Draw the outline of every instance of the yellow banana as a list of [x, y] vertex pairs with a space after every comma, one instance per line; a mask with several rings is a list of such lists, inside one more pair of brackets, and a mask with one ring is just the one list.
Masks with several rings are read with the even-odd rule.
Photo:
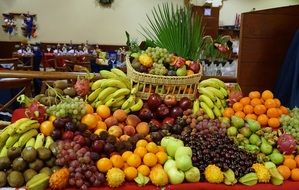
[[130, 90], [127, 88], [122, 88], [120, 89], [119, 89], [112, 94], [112, 98], [117, 98], [122, 96], [126, 96], [126, 95], [130, 94]]
[[227, 103], [225, 99], [223, 99], [222, 101], [221, 99], [222, 107], [226, 108], [227, 107]]
[[103, 101], [97, 101], [95, 104], [95, 108], [96, 108], [100, 105], [104, 105]]
[[219, 89], [222, 93], [224, 96], [224, 97], [228, 96], [228, 92], [227, 92], [226, 88], [220, 87], [220, 89]]
[[192, 114], [193, 113], [194, 114], [198, 113], [198, 112], [200, 108], [199, 105], [200, 107], [200, 103], [198, 99], [196, 99], [193, 104]]
[[39, 132], [35, 129], [32, 129], [23, 134], [22, 135], [19, 139], [18, 143], [20, 147], [26, 146], [25, 145], [27, 142], [29, 140], [33, 137], [37, 135], [38, 133]]
[[222, 104], [221, 100], [217, 97], [216, 96], [216, 101], [214, 101], [215, 105], [219, 108], [223, 107]]
[[107, 70], [102, 70], [98, 73], [100, 73], [101, 78], [108, 79], [110, 79], [117, 78], [117, 75], [112, 72], [111, 72]]
[[138, 111], [142, 108], [143, 104], [143, 100], [141, 98], [137, 98], [135, 104], [134, 105], [130, 107], [130, 111], [134, 112]]
[[35, 143], [35, 137], [34, 139], [33, 137], [29, 139], [26, 144], [25, 147], [34, 147]]
[[213, 80], [208, 79], [204, 80], [199, 83], [199, 87], [213, 87], [217, 89], [221, 88], [220, 87], [218, 83], [219, 82], [217, 82]]
[[213, 111], [215, 116], [217, 117], [221, 117], [222, 115], [221, 111], [220, 110], [217, 106], [214, 106]]
[[134, 105], [135, 101], [135, 95], [130, 95], [128, 99], [124, 102], [121, 108], [121, 109], [125, 110], [128, 109], [131, 110], [129, 108]]
[[6, 144], [6, 140], [8, 139], [10, 135], [9, 134], [9, 128], [7, 127], [1, 132], [0, 137], [0, 149]]
[[214, 103], [213, 102], [208, 96], [204, 95], [200, 95], [198, 99], [199, 99], [200, 102], [205, 102], [207, 106], [208, 105], [211, 109], [212, 108], [214, 107]]
[[226, 88], [226, 86], [224, 82], [219, 79], [215, 78], [209, 78], [211, 79], [206, 79], [212, 81], [218, 84], [219, 87]]
[[205, 87], [206, 89], [210, 91], [217, 97], [221, 99], [224, 99], [225, 98], [223, 94], [220, 90], [215, 88], [216, 87], [212, 87], [208, 86], [209, 87]]
[[131, 89], [131, 84], [127, 76], [124, 72], [119, 69], [115, 68], [114, 68], [110, 70], [112, 71], [111, 72], [115, 74], [116, 76], [117, 74], [118, 79], [119, 79], [123, 82], [124, 82], [128, 89]]
[[120, 100], [115, 102], [111, 105], [113, 108], [120, 108], [122, 105], [126, 100], [124, 98]]
[[213, 93], [205, 88], [206, 87], [199, 87], [198, 90], [199, 93], [207, 96], [213, 101], [215, 101], [216, 98], [215, 97]]
[[99, 94], [97, 99], [99, 100], [103, 100], [109, 95], [113, 93], [118, 89], [114, 87], [108, 87], [106, 88], [99, 93], [101, 94]]
[[97, 89], [91, 93], [90, 94], [87, 99], [89, 103], [90, 102], [93, 102], [95, 99], [96, 101], [96, 99], [100, 93], [103, 89], [99, 88]]
[[112, 98], [105, 103], [105, 105], [109, 107], [113, 105], [112, 104], [117, 102], [119, 100], [124, 99], [125, 96], [122, 96], [118, 98]]
[[121, 81], [117, 79], [107, 79], [109, 80], [105, 81], [101, 84], [101, 88], [113, 87], [120, 88], [127, 88], [127, 86]]
[[8, 131], [10, 136], [11, 135], [12, 135], [16, 133], [16, 131], [19, 127], [21, 125], [25, 122], [30, 121], [30, 119], [28, 118], [22, 118], [18, 120], [14, 123], [9, 126], [9, 131]]
[[113, 73], [117, 75], [118, 76], [127, 77], [127, 75], [121, 70], [116, 68], [112, 68], [111, 71]]
[[131, 90], [131, 94], [136, 94], [138, 91], [138, 87], [135, 85]]
[[8, 149], [14, 145], [19, 139], [22, 134], [15, 134], [11, 136], [7, 139], [7, 140], [5, 145], [7, 149]]
[[109, 80], [107, 79], [100, 79], [92, 83], [91, 88], [92, 92], [93, 91], [97, 89], [101, 88], [101, 86], [103, 82]]
[[[16, 131], [18, 134], [22, 134], [32, 129], [38, 129], [40, 127], [40, 123], [39, 125], [38, 121], [34, 120], [31, 121], [33, 122], [24, 123], [21, 125], [20, 126]], [[29, 125], [27, 124], [32, 123]]]
[[214, 113], [210, 107], [205, 103], [204, 102], [200, 102], [200, 105], [201, 107], [208, 116], [210, 119], [215, 119], [215, 117]]
[[44, 134], [40, 133], [36, 136], [35, 145], [34, 143], [34, 148], [37, 149], [43, 146], [45, 138]]
[[7, 155], [7, 149], [5, 145], [1, 150], [0, 153], [0, 157], [6, 157]]

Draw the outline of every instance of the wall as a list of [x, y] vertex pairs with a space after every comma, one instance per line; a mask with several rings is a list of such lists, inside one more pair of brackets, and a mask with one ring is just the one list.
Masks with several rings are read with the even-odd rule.
[[[132, 36], [138, 38], [140, 42], [143, 39], [141, 34], [136, 30], [140, 29], [139, 24], [146, 25], [146, 13], [150, 13], [153, 6], [163, 2], [173, 2], [176, 4], [183, 5], [184, 0], [115, 0], [111, 8], [105, 8], [98, 5], [95, 0], [0, 0], [0, 13], [15, 12], [28, 12], [37, 14], [37, 20], [39, 36], [31, 41], [54, 42], [70, 42], [71, 39], [74, 43], [81, 43], [87, 40], [91, 43], [109, 44], [116, 45], [123, 45], [126, 41], [125, 33], [126, 29]], [[291, 5], [292, 4], [299, 4], [299, 0], [225, 0], [220, 11], [220, 25], [233, 25], [236, 13], [246, 12], [252, 10], [252, 8], [260, 9], [274, 7]], [[0, 29], [0, 41], [17, 41], [25, 39], [20, 35], [10, 37]], [[21, 22], [18, 26], [20, 27]], [[19, 33], [21, 32], [19, 28]]]

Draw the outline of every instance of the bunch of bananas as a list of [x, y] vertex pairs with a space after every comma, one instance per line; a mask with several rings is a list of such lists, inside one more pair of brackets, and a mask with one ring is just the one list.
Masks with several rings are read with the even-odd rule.
[[125, 73], [118, 69], [114, 68], [110, 70], [112, 71], [104, 70], [100, 71], [101, 78], [93, 83], [91, 87], [92, 93], [88, 96], [88, 100], [92, 105], [93, 107], [97, 107], [100, 105], [106, 105], [114, 111], [118, 109], [123, 109], [128, 113], [137, 111], [141, 109], [143, 105], [143, 100], [135, 95], [138, 91], [138, 87], [131, 87], [130, 81]]
[[213, 119], [216, 117], [221, 117], [225, 107], [227, 106], [226, 102], [226, 98], [228, 94], [226, 86], [224, 82], [216, 78], [210, 78], [200, 82], [198, 86], [198, 90], [200, 94], [198, 99], [196, 99], [193, 105], [193, 113], [197, 113], [201, 107], [204, 111], [209, 117], [209, 118]]
[[32, 120], [28, 118], [22, 118], [15, 122], [16, 123], [11, 124], [2, 130], [0, 134], [0, 157], [8, 155], [7, 154], [7, 150], [12, 147], [18, 147], [31, 146], [37, 149], [38, 148], [43, 146], [48, 147], [54, 142], [52, 138], [50, 136], [46, 138], [45, 137], [42, 133], [38, 133], [38, 129], [40, 125], [37, 120]]

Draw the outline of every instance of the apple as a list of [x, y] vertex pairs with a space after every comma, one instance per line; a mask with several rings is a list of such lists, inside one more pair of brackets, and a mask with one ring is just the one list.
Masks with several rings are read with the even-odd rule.
[[200, 66], [198, 62], [194, 61], [193, 61], [189, 64], [188, 68], [194, 72], [194, 73], [198, 73], [200, 70]]
[[121, 127], [117, 126], [118, 125], [114, 125], [112, 126], [108, 129], [108, 133], [111, 135], [115, 136], [116, 137], [120, 137], [122, 135], [122, 131]]
[[183, 97], [179, 102], [179, 107], [180, 107], [184, 110], [186, 110], [192, 108], [192, 102], [189, 98], [185, 97]]
[[142, 108], [139, 112], [138, 117], [139, 115], [139, 118], [143, 121], [150, 121], [153, 117], [154, 116], [152, 112], [149, 108]]
[[179, 184], [183, 183], [185, 176], [184, 172], [183, 171], [179, 171], [177, 168], [173, 167], [167, 172], [167, 173], [170, 180], [170, 183], [173, 184]]
[[134, 135], [136, 131], [134, 127], [130, 125], [126, 125], [123, 130], [125, 135], [133, 136]]
[[176, 151], [179, 147], [184, 146], [184, 145], [183, 141], [182, 141], [178, 139], [172, 139], [174, 140], [169, 140], [171, 141], [167, 143], [167, 145], [166, 150], [168, 155], [174, 158]]
[[162, 125], [157, 119], [152, 119], [149, 123], [150, 126], [154, 126], [155, 128], [159, 129], [163, 126]]
[[183, 109], [181, 107], [177, 106], [170, 109], [170, 116], [175, 119], [178, 117], [182, 116], [183, 114]]
[[176, 152], [175, 155], [175, 159], [177, 159], [185, 155], [186, 155], [190, 157], [192, 157], [192, 149], [189, 147], [182, 146], [184, 147], [179, 147]]
[[187, 72], [186, 65], [183, 65], [183, 66], [178, 69], [177, 68], [176, 75], [179, 76], [186, 76], [187, 74]]
[[167, 117], [170, 112], [169, 108], [164, 104], [161, 104], [157, 109], [156, 114], [158, 118], [162, 119], [166, 117]]
[[192, 168], [185, 172], [185, 178], [187, 182], [199, 182], [200, 178], [200, 170], [196, 167], [192, 167]]
[[164, 168], [165, 172], [168, 172], [171, 168], [175, 168], [176, 166], [176, 164], [174, 160], [173, 159], [169, 159], [165, 162], [163, 170]]
[[167, 117], [163, 119], [162, 124], [163, 125], [167, 124], [172, 125], [174, 124], [175, 120], [173, 117]]
[[91, 146], [92, 151], [97, 152], [101, 152], [103, 149], [105, 145], [105, 142], [101, 140], [95, 140], [92, 144], [92, 148]]
[[160, 95], [156, 93], [152, 93], [149, 97], [147, 101], [147, 104], [152, 111], [156, 110], [162, 103], [163, 101]]
[[186, 155], [183, 155], [175, 159], [176, 165], [177, 168], [183, 171], [186, 171], [193, 167], [192, 162], [192, 160], [190, 156]]
[[165, 96], [164, 101], [165, 104], [170, 107], [175, 106], [177, 103], [176, 97], [173, 95], [169, 94]]
[[160, 144], [161, 144], [161, 145], [165, 150], [166, 148], [169, 142], [170, 144], [172, 142], [176, 139], [174, 137], [170, 136], [165, 136], [167, 137], [163, 137]]

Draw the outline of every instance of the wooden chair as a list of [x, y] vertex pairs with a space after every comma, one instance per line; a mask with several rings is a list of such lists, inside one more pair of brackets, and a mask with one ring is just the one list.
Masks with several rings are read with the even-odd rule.
[[65, 62], [67, 67], [67, 71], [72, 72], [78, 72], [82, 71], [86, 68], [87, 70], [91, 71], [91, 62], [92, 56], [86, 55], [88, 56], [83, 56], [81, 57], [75, 56], [70, 59], [67, 59]]
[[12, 70], [16, 68], [18, 64], [21, 64], [20, 60], [17, 58], [2, 58], [1, 60], [0, 58], [0, 63], [1, 67], [7, 69]]
[[[14, 70], [33, 70], [33, 68], [34, 56], [32, 55], [25, 55], [13, 54], [13, 58], [18, 58], [18, 64], [15, 64], [14, 66]], [[25, 59], [26, 61], [26, 62], [24, 61]]]

